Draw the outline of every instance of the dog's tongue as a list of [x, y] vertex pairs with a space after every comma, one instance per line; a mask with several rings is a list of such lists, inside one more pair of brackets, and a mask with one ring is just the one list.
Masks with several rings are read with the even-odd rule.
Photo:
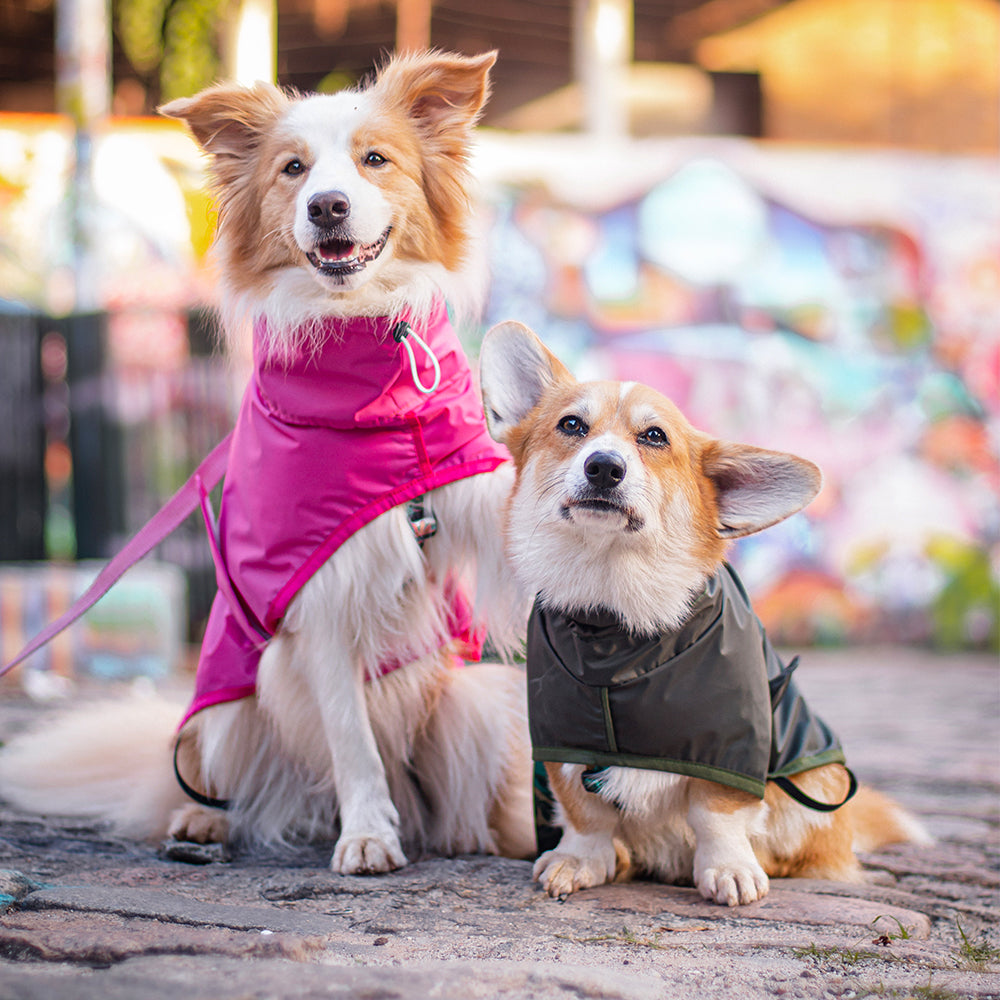
[[338, 240], [331, 240], [320, 245], [317, 250], [317, 256], [321, 261], [330, 262], [335, 262], [349, 259], [354, 256], [355, 247], [354, 243]]

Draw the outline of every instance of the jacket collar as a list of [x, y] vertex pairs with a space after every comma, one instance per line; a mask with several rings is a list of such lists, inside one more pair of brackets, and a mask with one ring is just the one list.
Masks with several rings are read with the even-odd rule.
[[[464, 374], [468, 369], [442, 299], [437, 299], [426, 316], [324, 318], [306, 342], [316, 346], [303, 348], [287, 359], [275, 360], [265, 352], [269, 337], [266, 319], [259, 319], [255, 325], [254, 380], [265, 407], [286, 423], [343, 428], [383, 425], [397, 421], [401, 415], [436, 407], [432, 397], [415, 386], [406, 347], [392, 337], [399, 320], [405, 320], [431, 348], [441, 367], [442, 386]], [[418, 350], [417, 362], [430, 368], [427, 358]], [[430, 371], [422, 379], [431, 382]]]

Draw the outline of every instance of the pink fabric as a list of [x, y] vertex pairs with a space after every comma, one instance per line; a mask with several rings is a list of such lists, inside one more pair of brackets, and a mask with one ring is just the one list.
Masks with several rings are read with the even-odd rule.
[[[209, 526], [219, 585], [203, 641], [194, 699], [181, 724], [207, 706], [253, 694], [260, 655], [299, 589], [354, 532], [390, 508], [447, 483], [497, 468], [509, 455], [487, 435], [480, 398], [443, 302], [438, 303], [427, 322], [411, 324], [436, 355], [442, 372], [438, 390], [426, 396], [415, 387], [405, 349], [391, 337], [395, 322], [384, 318], [331, 320], [319, 350], [304, 352], [289, 364], [268, 363], [261, 353], [264, 327], [255, 329], [255, 367], [233, 433], [216, 537], [206, 497], [202, 502]], [[466, 653], [477, 654], [468, 605], [461, 593], [451, 587], [451, 637], [469, 643]], [[365, 665], [375, 673], [390, 670], [395, 664]]]

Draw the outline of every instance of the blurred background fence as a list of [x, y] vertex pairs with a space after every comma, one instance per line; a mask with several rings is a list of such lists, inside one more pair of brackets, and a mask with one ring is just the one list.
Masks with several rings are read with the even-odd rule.
[[[0, 342], [3, 346], [4, 411], [0, 417], [0, 645], [6, 659], [86, 588], [104, 559], [116, 552], [187, 478], [199, 461], [231, 429], [238, 397], [231, 365], [216, 353], [206, 314], [132, 311], [51, 318], [23, 312], [0, 313]], [[36, 656], [34, 664], [65, 677], [81, 672], [108, 678], [139, 675], [161, 677], [183, 660], [184, 644], [198, 638], [215, 592], [215, 579], [202, 521], [192, 516], [155, 550], [150, 560], [135, 570], [76, 628]], [[184, 357], [168, 368], [128, 365], [109, 354], [110, 330], [124, 327], [137, 352], [163, 325], [184, 330]]]

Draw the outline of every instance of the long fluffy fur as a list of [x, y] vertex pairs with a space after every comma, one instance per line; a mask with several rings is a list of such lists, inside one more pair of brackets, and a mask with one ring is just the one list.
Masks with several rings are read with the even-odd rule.
[[[513, 473], [503, 468], [438, 489], [427, 499], [440, 528], [421, 550], [400, 508], [387, 511], [348, 540], [302, 589], [261, 659], [257, 697], [198, 712], [182, 734], [178, 761], [187, 780], [202, 791], [232, 800], [227, 814], [187, 802], [171, 776], [170, 757], [178, 706], [117, 704], [94, 707], [13, 742], [0, 756], [0, 794], [27, 809], [103, 816], [136, 836], [269, 841], [339, 837], [332, 864], [340, 872], [384, 871], [406, 862], [405, 851], [490, 851], [526, 857], [533, 849], [530, 767], [521, 673], [511, 666], [485, 665], [454, 669], [453, 654], [444, 647], [380, 678], [376, 665], [440, 645], [446, 601], [442, 580], [459, 577], [475, 597], [475, 613], [501, 651], [519, 643], [526, 609], [510, 580], [499, 528], [500, 510]], [[250, 89], [223, 84], [162, 109], [183, 120], [208, 155], [219, 215], [215, 255], [221, 279], [224, 323], [233, 338], [248, 318], [267, 317], [273, 363], [294, 350], [308, 350], [324, 317], [426, 313], [435, 297], [463, 287], [471, 226], [466, 159], [473, 126], [487, 95], [494, 53], [472, 58], [432, 53], [391, 59], [370, 86], [353, 93], [304, 97], [260, 84]], [[385, 239], [385, 249], [358, 274], [332, 276], [308, 261], [322, 237], [312, 237], [306, 199], [323, 183], [349, 193], [352, 207], [344, 238], [363, 250]]]
[[160, 696], [139, 696], [113, 701], [102, 701], [47, 718], [39, 729], [11, 740], [0, 754], [0, 783], [4, 798], [31, 812], [103, 817], [110, 819], [123, 834], [143, 838], [165, 832], [173, 812], [185, 803], [169, 764], [174, 734], [183, 705]]

